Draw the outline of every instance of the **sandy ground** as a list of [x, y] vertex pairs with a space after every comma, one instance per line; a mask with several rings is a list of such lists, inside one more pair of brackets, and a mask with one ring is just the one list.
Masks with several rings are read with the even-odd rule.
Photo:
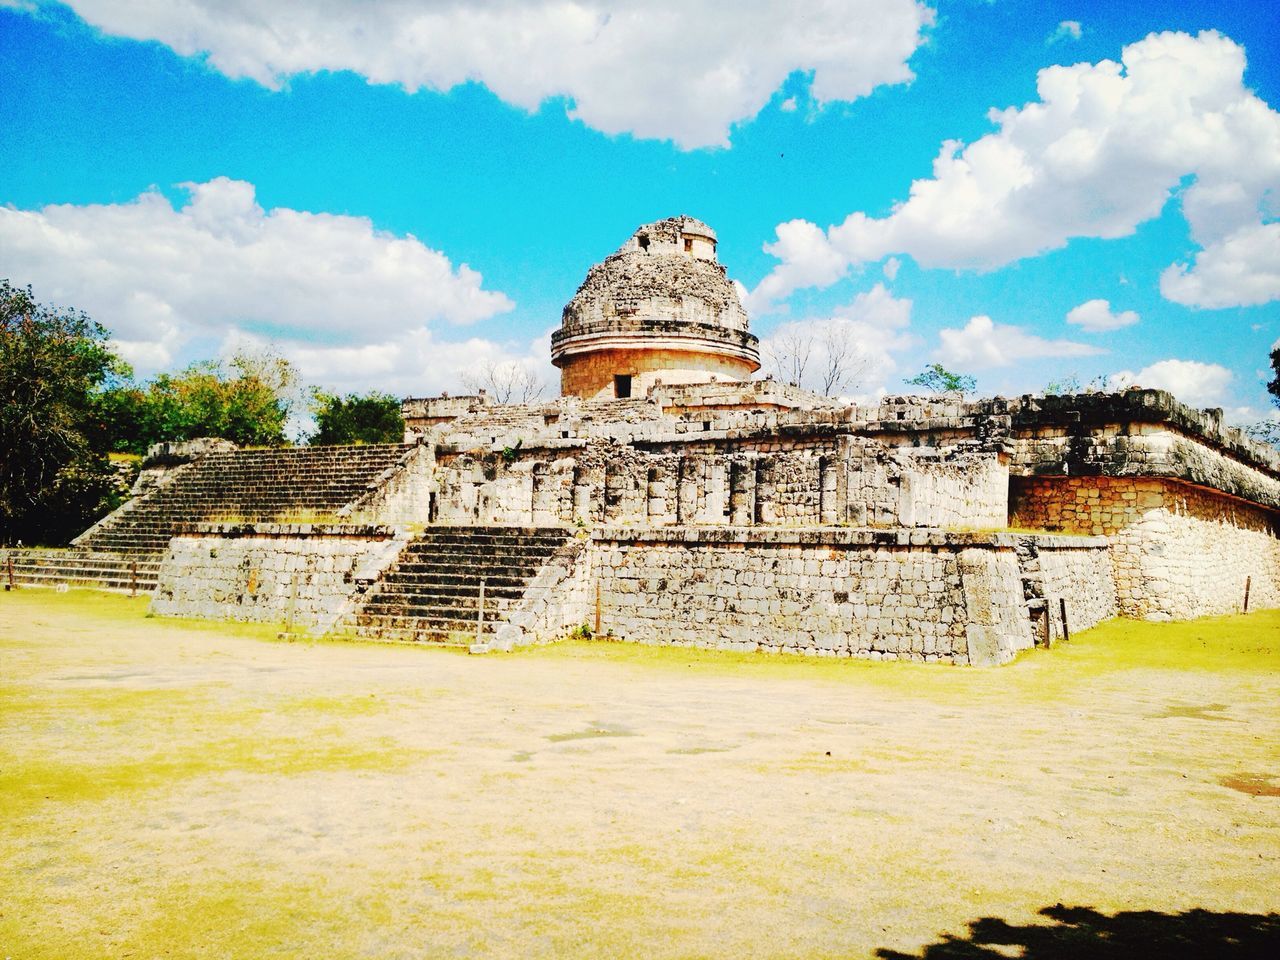
[[912, 954], [984, 916], [1024, 925], [1058, 902], [1103, 911], [1246, 913], [1245, 926], [1271, 937], [1280, 896], [1280, 618], [1256, 620], [1257, 646], [1225, 667], [1127, 660], [1111, 667], [1100, 632], [1000, 669], [795, 662], [594, 644], [483, 658], [410, 647], [273, 642], [258, 634], [143, 619], [140, 602], [30, 590], [0, 597], [0, 854], [0, 957], [602, 957], [865, 957], [887, 949]]

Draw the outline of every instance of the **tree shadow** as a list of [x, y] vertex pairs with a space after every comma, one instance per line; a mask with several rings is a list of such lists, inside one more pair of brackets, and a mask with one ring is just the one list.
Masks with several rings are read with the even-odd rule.
[[945, 935], [936, 943], [924, 946], [918, 954], [879, 948], [875, 955], [883, 960], [989, 960], [1015, 957], [1024, 960], [1146, 960], [1272, 960], [1280, 956], [1280, 914], [1217, 913], [1199, 908], [1180, 913], [1163, 913], [1155, 911], [1125, 911], [1109, 916], [1090, 907], [1055, 905], [1038, 911], [1054, 922], [1017, 925], [990, 916], [971, 921], [968, 936]]

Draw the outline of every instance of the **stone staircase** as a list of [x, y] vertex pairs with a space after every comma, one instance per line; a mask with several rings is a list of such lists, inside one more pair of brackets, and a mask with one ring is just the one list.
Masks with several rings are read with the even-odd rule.
[[[570, 531], [554, 528], [502, 527], [438, 527], [429, 529], [409, 544], [368, 595], [359, 609], [346, 617], [336, 628], [362, 637], [467, 646], [491, 636], [525, 595], [526, 589], [551, 556], [572, 537]], [[480, 585], [484, 582], [484, 634], [478, 632]]]
[[120, 592], [152, 592], [156, 587], [160, 565], [160, 555], [137, 553], [125, 554], [72, 549], [18, 549], [0, 550], [0, 579], [6, 587], [39, 586], [50, 587], [66, 584]]
[[385, 474], [399, 466], [413, 445], [389, 444], [383, 445], [310, 447], [214, 451], [176, 470], [170, 479], [126, 504], [75, 540], [76, 547], [99, 552], [160, 557], [173, 535], [184, 525], [200, 522], [324, 521], [360, 498]]

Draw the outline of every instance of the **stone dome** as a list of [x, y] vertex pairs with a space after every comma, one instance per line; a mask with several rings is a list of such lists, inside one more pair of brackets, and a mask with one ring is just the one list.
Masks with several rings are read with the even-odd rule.
[[552, 336], [552, 361], [562, 370], [562, 393], [580, 396], [641, 396], [657, 382], [672, 384], [745, 379], [759, 368], [757, 339], [747, 331], [748, 320], [733, 284], [716, 258], [717, 233], [707, 224], [690, 216], [677, 216], [643, 225], [614, 253], [592, 268], [563, 312], [561, 329]]

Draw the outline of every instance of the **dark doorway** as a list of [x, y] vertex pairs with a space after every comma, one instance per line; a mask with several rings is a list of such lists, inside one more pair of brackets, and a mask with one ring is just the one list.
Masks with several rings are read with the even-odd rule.
[[630, 398], [632, 394], [632, 376], [625, 374], [618, 374], [614, 376], [615, 397], [620, 398]]

